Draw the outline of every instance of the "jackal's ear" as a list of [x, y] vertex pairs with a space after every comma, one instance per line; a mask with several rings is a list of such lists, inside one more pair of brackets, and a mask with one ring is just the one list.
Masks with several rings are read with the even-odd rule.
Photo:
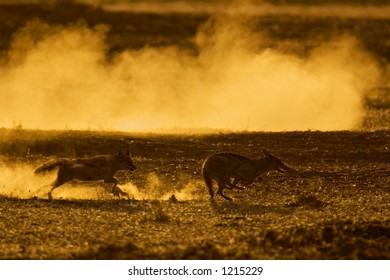
[[125, 155], [126, 157], [130, 157], [131, 155], [129, 150], [127, 149], [126, 148]]
[[271, 154], [265, 149], [262, 150], [266, 157], [271, 157]]

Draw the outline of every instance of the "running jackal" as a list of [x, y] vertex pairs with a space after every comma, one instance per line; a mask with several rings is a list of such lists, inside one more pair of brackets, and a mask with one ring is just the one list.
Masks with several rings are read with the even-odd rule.
[[[236, 184], [240, 182], [245, 185], [252, 184], [255, 179], [270, 171], [275, 170], [281, 173], [292, 170], [281, 162], [281, 160], [267, 151], [268, 150], [262, 150], [266, 157], [258, 159], [253, 159], [239, 154], [231, 153], [217, 153], [207, 158], [204, 163], [202, 169], [203, 178], [209, 190], [211, 198], [214, 198], [213, 183], [214, 179], [218, 185], [217, 195], [218, 194], [226, 199], [231, 201], [233, 199], [222, 193], [225, 188], [230, 189], [236, 188], [237, 189], [244, 189]], [[232, 177], [233, 182], [230, 181]]]
[[120, 170], [129, 170], [134, 171], [137, 169], [132, 160], [129, 150], [125, 152], [119, 149], [117, 154], [109, 155], [99, 155], [91, 157], [70, 159], [63, 158], [45, 164], [35, 170], [35, 173], [46, 171], [50, 171], [57, 167], [59, 167], [56, 180], [52, 184], [52, 188], [48, 194], [49, 199], [52, 199], [52, 191], [65, 183], [74, 179], [82, 181], [89, 181], [104, 180], [104, 182], [113, 184], [112, 191], [116, 196], [124, 195], [128, 196], [128, 194], [120, 189], [117, 185], [121, 183], [113, 176]]

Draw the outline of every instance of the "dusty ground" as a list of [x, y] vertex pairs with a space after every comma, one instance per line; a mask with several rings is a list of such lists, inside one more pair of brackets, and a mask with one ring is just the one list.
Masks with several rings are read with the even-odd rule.
[[[65, 184], [53, 193], [55, 200], [49, 202], [45, 197], [34, 199], [34, 190], [23, 199], [17, 197], [18, 190], [3, 194], [0, 200], [1, 213], [0, 258], [7, 259], [191, 259], [388, 259], [390, 250], [390, 188], [389, 150], [390, 136], [389, 131], [363, 132], [309, 132], [220, 134], [201, 136], [134, 135], [124, 133], [15, 131], [3, 130], [3, 135], [20, 134], [17, 141], [3, 141], [1, 145], [4, 162], [35, 167], [50, 157], [110, 153], [118, 148], [130, 147], [138, 170], [133, 174], [119, 174], [127, 189], [138, 188], [137, 200], [119, 200], [112, 197], [101, 186], [89, 185], [88, 189], [97, 190], [79, 199], [71, 194], [87, 186]], [[262, 148], [268, 149], [299, 171], [298, 176], [287, 176], [271, 173], [253, 187], [242, 191], [234, 190], [229, 193], [236, 201], [228, 202], [218, 197], [211, 201], [200, 175], [201, 164], [204, 158], [217, 151], [232, 151], [260, 157]], [[178, 201], [168, 199], [174, 193]], [[142, 201], [141, 196], [149, 195], [148, 199]], [[13, 188], [23, 188], [23, 183]]]

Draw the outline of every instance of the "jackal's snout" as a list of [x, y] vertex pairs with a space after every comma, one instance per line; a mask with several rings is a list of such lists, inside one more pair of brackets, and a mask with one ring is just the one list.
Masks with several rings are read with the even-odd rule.
[[287, 166], [278, 158], [274, 156], [269, 157], [273, 163], [274, 170], [275, 170], [283, 174], [285, 173], [289, 173], [294, 170], [293, 169]]
[[282, 165], [277, 166], [275, 169], [279, 172], [283, 174], [287, 173], [287, 174], [291, 175], [295, 175], [299, 174], [299, 171], [293, 168], [294, 167], [289, 167], [285, 165], [282, 162]]
[[277, 171], [283, 174], [286, 172], [290, 171], [290, 168], [283, 164], [284, 163], [279, 163], [275, 168]]

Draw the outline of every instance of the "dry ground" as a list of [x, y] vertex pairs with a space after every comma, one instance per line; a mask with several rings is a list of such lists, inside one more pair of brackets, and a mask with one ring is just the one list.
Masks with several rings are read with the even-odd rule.
[[[104, 188], [100, 190], [101, 195], [92, 195], [79, 199], [63, 197], [67, 191], [81, 189], [83, 185], [64, 185], [53, 193], [55, 200], [30, 198], [19, 199], [16, 191], [3, 194], [0, 200], [1, 213], [0, 258], [5, 259], [210, 259], [389, 259], [390, 245], [390, 187], [389, 151], [390, 135], [388, 131], [365, 132], [302, 132], [280, 133], [224, 133], [200, 136], [135, 135], [123, 133], [82, 132], [76, 131], [48, 132], [17, 130], [3, 130], [1, 149], [5, 162], [36, 166], [51, 157], [76, 156], [113, 152], [118, 148], [130, 148], [138, 169], [134, 174], [119, 174], [124, 182], [132, 182], [144, 195], [151, 191], [149, 199], [119, 200], [104, 194]], [[260, 157], [262, 148], [268, 149], [299, 171], [298, 176], [285, 176], [271, 172], [263, 181], [243, 191], [235, 190], [229, 193], [236, 201], [228, 202], [218, 197], [210, 201], [200, 174], [201, 163], [206, 156], [218, 151], [232, 151]], [[16, 134], [18, 140], [5, 141]], [[174, 193], [177, 201], [168, 198]], [[180, 192], [189, 187], [185, 196]], [[95, 184], [88, 189], [100, 189]], [[156, 182], [150, 186], [151, 176]]]

